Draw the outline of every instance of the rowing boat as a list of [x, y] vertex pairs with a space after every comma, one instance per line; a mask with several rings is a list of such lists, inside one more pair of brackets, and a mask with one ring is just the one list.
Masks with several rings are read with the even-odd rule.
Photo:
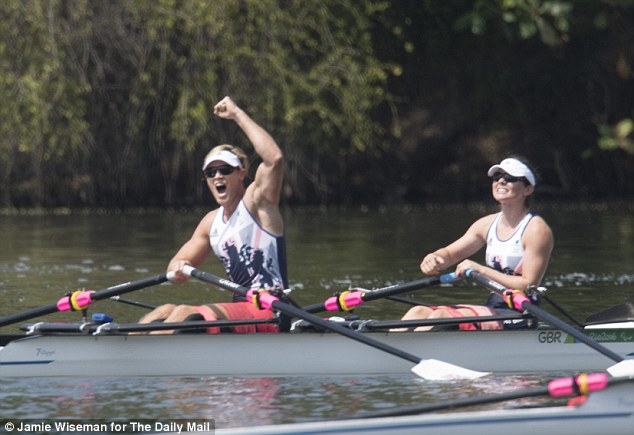
[[[96, 333], [38, 333], [5, 339], [6, 345], [0, 349], [0, 377], [66, 376], [216, 375], [237, 376], [282, 376], [336, 374], [384, 374], [409, 372], [411, 364], [390, 354], [354, 341], [335, 333], [314, 331], [302, 331], [274, 334], [206, 334], [132, 335], [102, 332]], [[549, 327], [533, 330], [499, 331], [369, 332], [362, 332], [367, 336], [405, 351], [483, 371], [523, 373], [589, 371], [604, 370], [615, 362], [590, 348], [565, 332]], [[624, 358], [634, 358], [634, 324], [628, 327], [594, 328], [585, 330], [585, 334]]]
[[299, 435], [316, 434], [335, 435], [339, 434], [352, 435], [359, 434], [422, 435], [429, 434], [438, 435], [462, 433], [466, 431], [474, 435], [514, 435], [532, 433], [567, 435], [594, 435], [599, 434], [622, 435], [631, 435], [634, 424], [634, 380], [590, 394], [586, 402], [579, 406], [556, 406], [532, 408], [522, 408], [487, 411], [458, 412], [428, 415], [424, 414], [409, 416], [322, 421], [314, 422], [241, 428], [215, 429], [215, 435]]
[[[517, 313], [511, 321], [520, 316], [533, 315], [551, 325], [548, 329], [488, 331], [378, 332], [374, 321], [348, 321], [341, 323], [327, 320], [310, 313], [340, 308], [348, 309], [366, 301], [442, 282], [442, 277], [392, 286], [374, 291], [343, 292], [334, 303], [326, 302], [302, 309], [289, 304], [266, 292], [255, 293], [235, 283], [188, 266], [187, 274], [246, 297], [257, 305], [306, 322], [312, 329], [295, 328], [294, 332], [274, 334], [215, 334], [131, 335], [127, 333], [160, 329], [181, 329], [188, 332], [193, 328], [218, 327], [224, 321], [165, 323], [154, 325], [118, 325], [104, 319], [79, 323], [26, 325], [27, 335], [0, 339], [0, 377], [65, 376], [221, 375], [234, 376], [279, 376], [321, 374], [383, 374], [413, 372], [427, 380], [473, 379], [495, 372], [533, 373], [538, 372], [618, 370], [610, 364], [634, 357], [634, 327], [601, 327], [601, 320], [615, 324], [634, 320], [631, 316], [597, 314], [592, 328], [585, 331], [574, 328], [535, 306], [517, 292], [510, 293], [523, 314]], [[0, 327], [59, 311], [84, 311], [93, 302], [164, 282], [170, 277], [163, 274], [117, 285], [97, 291], [79, 291], [65, 296], [57, 302], [0, 319]], [[493, 291], [508, 292], [500, 284], [480, 276], [474, 272], [472, 277]], [[463, 322], [486, 321], [485, 317], [453, 319], [427, 319], [422, 322]], [[273, 322], [279, 319], [273, 318], [230, 322]]]

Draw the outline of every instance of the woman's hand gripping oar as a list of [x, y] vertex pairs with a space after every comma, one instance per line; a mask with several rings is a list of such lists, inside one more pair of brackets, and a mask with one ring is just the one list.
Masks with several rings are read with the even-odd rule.
[[91, 291], [81, 290], [65, 296], [56, 303], [36, 308], [20, 313], [10, 315], [0, 319], [0, 327], [31, 319], [37, 317], [63, 311], [80, 311], [95, 301], [126, 293], [162, 283], [168, 280], [171, 276], [167, 274], [161, 274], [120, 284], [96, 291]]
[[587, 336], [580, 331], [572, 327], [538, 306], [533, 304], [524, 293], [507, 288], [501, 284], [469, 268], [465, 274], [468, 278], [473, 279], [478, 282], [491, 291], [495, 292], [508, 301], [510, 307], [520, 311], [527, 311], [542, 320], [574, 337], [585, 344], [618, 363], [606, 369], [613, 376], [622, 376], [623, 373], [630, 373], [634, 367], [634, 360], [626, 360], [621, 356]]
[[411, 370], [422, 378], [429, 380], [475, 379], [490, 374], [471, 370], [445, 362], [433, 359], [424, 359], [408, 353], [362, 334], [316, 316], [304, 310], [280, 301], [277, 297], [265, 291], [254, 292], [233, 282], [196, 269], [186, 265], [182, 272], [198, 279], [215, 285], [243, 296], [255, 304], [261, 309], [271, 309], [287, 315], [305, 320], [315, 325], [342, 335], [416, 364]]

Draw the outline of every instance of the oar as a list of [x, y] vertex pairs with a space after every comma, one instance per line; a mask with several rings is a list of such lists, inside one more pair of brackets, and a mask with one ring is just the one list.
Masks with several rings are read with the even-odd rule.
[[431, 306], [431, 304], [424, 302], [404, 297], [398, 296], [389, 296], [385, 299], [392, 301], [398, 302], [413, 306]]
[[121, 303], [129, 305], [148, 309], [152, 310], [158, 307], [155, 305], [142, 302], [122, 298], [118, 295], [117, 295], [115, 296], [110, 297], [110, 299]]
[[226, 320], [204, 321], [194, 321], [150, 323], [141, 324], [137, 323], [122, 324], [116, 323], [105, 323], [101, 324], [93, 323], [38, 323], [31, 325], [25, 325], [21, 329], [27, 331], [27, 334], [39, 333], [64, 332], [72, 332], [97, 335], [104, 334], [157, 331], [168, 330], [180, 330], [216, 328], [280, 323], [278, 318], [265, 318], [263, 319]]
[[453, 273], [449, 273], [444, 275], [432, 276], [400, 284], [390, 286], [374, 290], [365, 290], [345, 291], [329, 298], [324, 302], [304, 307], [305, 311], [312, 313], [323, 311], [348, 311], [357, 306], [370, 301], [417, 290], [434, 285], [453, 282], [462, 279]]
[[403, 407], [391, 410], [380, 411], [348, 417], [354, 419], [388, 417], [401, 416], [446, 410], [470, 406], [481, 405], [531, 397], [548, 396], [555, 398], [559, 398], [583, 395], [584, 396], [590, 393], [603, 390], [610, 386], [626, 382], [634, 382], [632, 378], [632, 371], [627, 376], [619, 377], [610, 377], [605, 373], [582, 374], [574, 377], [559, 378], [551, 381], [545, 386], [517, 390], [504, 393], [470, 397], [465, 397], [453, 400]]
[[468, 278], [473, 279], [492, 291], [498, 294], [507, 300], [511, 299], [511, 303], [516, 310], [521, 311], [526, 311], [557, 328], [565, 332], [611, 359], [619, 363], [607, 369], [609, 373], [615, 376], [618, 374], [623, 366], [630, 367], [634, 364], [634, 360], [626, 360], [621, 356], [592, 339], [578, 330], [572, 327], [531, 302], [522, 292], [517, 292], [507, 288], [501, 284], [469, 268], [465, 274]]
[[547, 295], [545, 293], [541, 293], [541, 298], [542, 298], [548, 302], [563, 315], [565, 316], [571, 321], [579, 327], [583, 328], [584, 326], [583, 324], [576, 319], [569, 313], [559, 304]]
[[273, 309], [289, 316], [300, 318], [320, 327], [337, 333], [416, 364], [412, 369], [414, 373], [427, 380], [473, 379], [490, 374], [471, 370], [445, 362], [433, 359], [424, 359], [391, 346], [385, 343], [316, 316], [302, 309], [283, 302], [276, 297], [267, 292], [254, 292], [233, 282], [196, 269], [187, 265], [182, 271], [186, 274], [228, 290], [245, 297], [262, 309]]
[[464, 323], [482, 323], [492, 321], [500, 321], [512, 319], [523, 319], [529, 316], [518, 313], [516, 315], [503, 315], [481, 316], [475, 316], [456, 318], [415, 319], [411, 320], [353, 320], [349, 322], [350, 326], [354, 329], [359, 331], [370, 330], [380, 330], [398, 328], [413, 328], [421, 326], [457, 326]]
[[109, 298], [113, 296], [160, 284], [168, 280], [168, 274], [160, 274], [153, 276], [120, 284], [96, 291], [77, 291], [60, 299], [57, 303], [36, 308], [23, 312], [0, 318], [0, 327], [27, 320], [37, 317], [57, 312], [66, 311], [79, 311], [83, 309], [91, 303], [95, 301]]

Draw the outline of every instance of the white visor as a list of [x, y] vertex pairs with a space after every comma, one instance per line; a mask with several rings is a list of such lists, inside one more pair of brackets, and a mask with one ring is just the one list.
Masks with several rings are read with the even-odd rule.
[[213, 161], [221, 161], [226, 163], [234, 167], [242, 168], [242, 165], [238, 156], [231, 152], [227, 150], [222, 150], [212, 154], [208, 154], [204, 161], [203, 170]]
[[508, 158], [503, 160], [500, 164], [494, 165], [488, 170], [487, 175], [490, 177], [494, 175], [500, 169], [514, 177], [522, 177], [526, 178], [531, 185], [536, 186], [536, 180], [534, 175], [527, 165], [526, 165], [519, 160], [514, 158]]

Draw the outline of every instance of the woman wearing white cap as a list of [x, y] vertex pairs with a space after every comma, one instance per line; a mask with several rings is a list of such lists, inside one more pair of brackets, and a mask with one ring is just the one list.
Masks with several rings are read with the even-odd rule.
[[[175, 272], [174, 282], [183, 282], [189, 278], [182, 272], [185, 265], [198, 267], [206, 258], [213, 251], [222, 263], [232, 281], [251, 289], [287, 289], [286, 254], [283, 221], [279, 206], [284, 170], [283, 155], [275, 140], [232, 101], [230, 97], [226, 97], [214, 107], [214, 114], [223, 119], [233, 120], [247, 136], [261, 160], [252, 183], [245, 187], [244, 180], [247, 173], [247, 155], [240, 149], [231, 145], [220, 145], [212, 149], [205, 158], [202, 168], [207, 184], [219, 207], [211, 211], [201, 220], [190, 239], [180, 248], [167, 267], [167, 272]], [[233, 303], [222, 303], [198, 306], [168, 304], [159, 307], [141, 319], [142, 323], [157, 321], [174, 322], [195, 318], [208, 320], [225, 319], [268, 318], [274, 316], [270, 310], [257, 310], [251, 303], [243, 302], [244, 298], [234, 297]], [[277, 327], [270, 325], [259, 325], [256, 329], [263, 332], [275, 332]], [[235, 327], [234, 332], [251, 332], [256, 330], [252, 325]], [[218, 332], [217, 328], [210, 328], [208, 332]]]
[[[492, 196], [500, 205], [501, 211], [481, 218], [471, 225], [464, 235], [449, 245], [425, 256], [420, 265], [422, 272], [429, 275], [434, 275], [457, 263], [455, 271], [457, 275], [464, 276], [465, 271], [471, 269], [509, 288], [523, 290], [531, 286], [540, 284], [546, 271], [554, 244], [552, 232], [543, 218], [529, 211], [529, 200], [535, 189], [536, 179], [534, 172], [521, 158], [511, 157], [490, 168], [486, 174], [492, 179]], [[477, 316], [512, 313], [503, 298], [492, 292], [484, 306], [466, 304], [436, 307], [416, 306], [406, 313], [402, 320], [449, 317]], [[470, 324], [463, 325], [460, 329], [495, 329], [532, 326], [529, 321], [484, 322], [476, 325]], [[486, 245], [486, 265], [468, 259]], [[426, 330], [430, 327], [421, 327], [417, 330]]]

